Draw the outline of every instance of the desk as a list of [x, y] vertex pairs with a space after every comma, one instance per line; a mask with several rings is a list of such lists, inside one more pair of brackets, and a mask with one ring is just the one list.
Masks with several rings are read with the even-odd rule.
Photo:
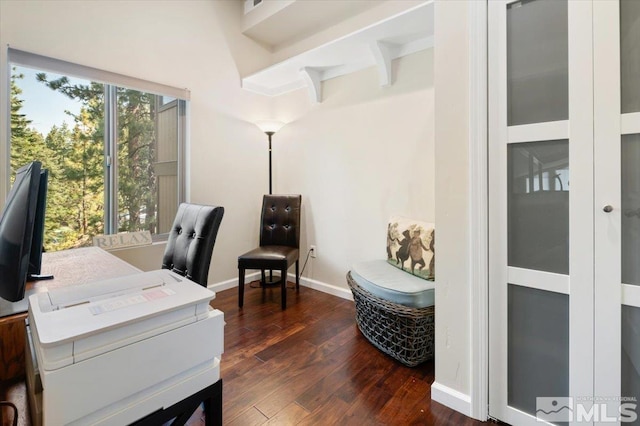
[[0, 380], [7, 380], [25, 375], [25, 329], [24, 322], [27, 316], [28, 299], [29, 295], [49, 289], [79, 284], [102, 279], [113, 278], [140, 272], [140, 270], [104, 250], [94, 247], [88, 247], [49, 253], [43, 253], [42, 268], [42, 274], [53, 274], [55, 279], [27, 283], [25, 298], [21, 302], [11, 303], [2, 300], [0, 307]]

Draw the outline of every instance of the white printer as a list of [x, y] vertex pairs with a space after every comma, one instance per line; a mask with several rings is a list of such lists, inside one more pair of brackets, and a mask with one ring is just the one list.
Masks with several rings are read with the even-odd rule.
[[[164, 269], [47, 291], [30, 296], [27, 335], [31, 340], [27, 345], [27, 380], [31, 402], [41, 400], [42, 407], [32, 407], [32, 413], [41, 414], [43, 425], [121, 425], [128, 424], [162, 408], [166, 408], [217, 382], [220, 377], [220, 358], [223, 351], [224, 314], [208, 306], [215, 293], [171, 271]], [[40, 385], [36, 375], [39, 371], [42, 395], [37, 395]]]

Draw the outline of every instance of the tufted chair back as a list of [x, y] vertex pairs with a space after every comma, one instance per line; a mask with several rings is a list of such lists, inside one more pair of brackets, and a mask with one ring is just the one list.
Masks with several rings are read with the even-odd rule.
[[284, 246], [299, 248], [300, 234], [300, 217], [301, 195], [264, 195], [262, 209], [260, 239], [260, 246], [267, 246], [271, 245]]
[[182, 203], [179, 207], [172, 227], [163, 257], [162, 268], [171, 270], [205, 287], [207, 286], [208, 275], [213, 249], [218, 231], [224, 212], [224, 207], [219, 207]]

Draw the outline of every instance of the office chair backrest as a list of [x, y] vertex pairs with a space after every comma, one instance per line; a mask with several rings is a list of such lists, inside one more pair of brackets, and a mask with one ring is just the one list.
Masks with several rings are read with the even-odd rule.
[[224, 207], [219, 207], [182, 203], [179, 207], [172, 227], [164, 254], [162, 264], [162, 269], [169, 269], [205, 287], [207, 286], [208, 275], [213, 249], [218, 231], [224, 212]]
[[264, 195], [263, 202], [261, 222], [260, 241], [260, 246], [276, 245], [293, 247], [298, 248], [300, 237], [300, 217], [301, 195]]

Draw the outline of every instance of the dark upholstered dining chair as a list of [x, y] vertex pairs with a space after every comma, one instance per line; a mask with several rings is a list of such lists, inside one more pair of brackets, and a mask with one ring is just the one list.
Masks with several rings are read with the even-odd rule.
[[265, 282], [265, 270], [275, 270], [281, 272], [281, 302], [282, 310], [286, 309], [286, 286], [287, 270], [295, 261], [296, 273], [296, 289], [299, 290], [299, 252], [301, 195], [264, 195], [262, 209], [260, 235], [260, 246], [238, 257], [239, 281], [239, 307], [243, 307], [244, 292], [245, 270], [250, 269], [261, 269], [262, 284]]
[[224, 212], [224, 208], [211, 206], [183, 203], [179, 207], [173, 224], [169, 234], [169, 237], [162, 261], [162, 268], [171, 270], [205, 287], [207, 286], [208, 275], [213, 249], [218, 231]]

